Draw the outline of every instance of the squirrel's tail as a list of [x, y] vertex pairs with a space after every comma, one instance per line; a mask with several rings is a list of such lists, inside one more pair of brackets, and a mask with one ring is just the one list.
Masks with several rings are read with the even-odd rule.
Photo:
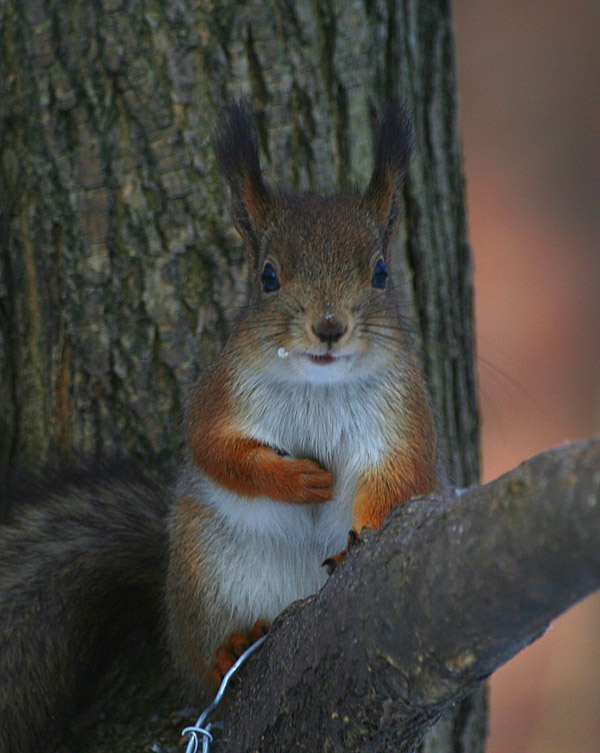
[[79, 699], [107, 653], [107, 640], [113, 640], [127, 628], [128, 616], [153, 613], [156, 618], [166, 570], [166, 526], [164, 520], [168, 504], [167, 486], [162, 487], [127, 465], [71, 475], [51, 488], [38, 488], [34, 498], [13, 500], [12, 520], [0, 527], [0, 753], [13, 753], [45, 749], [77, 707]]

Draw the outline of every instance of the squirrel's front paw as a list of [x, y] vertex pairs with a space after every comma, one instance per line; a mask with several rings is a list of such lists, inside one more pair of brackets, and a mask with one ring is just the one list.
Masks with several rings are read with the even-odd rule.
[[345, 558], [349, 550], [357, 544], [360, 540], [358, 536], [354, 530], [351, 530], [348, 535], [347, 546], [344, 550], [326, 559], [321, 565], [326, 568], [328, 573], [330, 576], [338, 566]]
[[269, 624], [262, 620], [258, 620], [247, 634], [240, 632], [234, 633], [228, 636], [225, 641], [216, 648], [213, 653], [214, 662], [210, 671], [210, 677], [216, 688], [220, 685], [225, 675], [237, 660], [251, 645], [268, 632]]
[[288, 458], [281, 461], [290, 465], [290, 479], [293, 483], [293, 489], [289, 501], [297, 503], [316, 503], [329, 501], [332, 497], [333, 477], [331, 473], [324, 469], [315, 461], [308, 459], [298, 459]]
[[316, 461], [309, 459], [300, 459], [276, 454], [274, 450], [269, 450], [272, 456], [265, 469], [264, 488], [267, 495], [277, 500], [296, 504], [319, 503], [330, 501], [333, 494], [333, 477], [331, 473], [323, 468]]

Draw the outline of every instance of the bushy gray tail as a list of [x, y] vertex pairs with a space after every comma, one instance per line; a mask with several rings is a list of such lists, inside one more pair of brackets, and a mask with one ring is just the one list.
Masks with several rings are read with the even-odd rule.
[[166, 533], [165, 516], [168, 504], [167, 484], [164, 488], [125, 465], [76, 474], [45, 490], [42, 486], [31, 500], [14, 499], [12, 521], [0, 527], [0, 753], [29, 753], [34, 750], [48, 750], [48, 743], [78, 706], [77, 701], [104, 654], [107, 637], [118, 638], [118, 626], [127, 626], [129, 614], [158, 613], [166, 567]]

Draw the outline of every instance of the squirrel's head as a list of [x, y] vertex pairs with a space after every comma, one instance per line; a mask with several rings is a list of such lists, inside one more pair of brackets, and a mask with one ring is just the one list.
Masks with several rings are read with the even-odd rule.
[[243, 349], [244, 359], [250, 358], [255, 366], [291, 380], [329, 383], [372, 373], [393, 359], [405, 341], [389, 274], [389, 243], [398, 222], [400, 194], [410, 152], [411, 132], [407, 119], [398, 104], [388, 106], [378, 131], [373, 174], [363, 194], [296, 194], [273, 189], [264, 182], [260, 166], [258, 141], [254, 120], [242, 104], [233, 104], [227, 111], [216, 137], [216, 150], [221, 169], [231, 188], [233, 220], [245, 243], [249, 256], [249, 302], [235, 337], [250, 346]]

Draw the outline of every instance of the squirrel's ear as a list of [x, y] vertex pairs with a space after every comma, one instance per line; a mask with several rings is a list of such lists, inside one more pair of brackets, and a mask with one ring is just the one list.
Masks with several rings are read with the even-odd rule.
[[374, 216], [382, 228], [385, 246], [396, 228], [399, 217], [399, 204], [400, 192], [408, 164], [412, 145], [412, 131], [409, 120], [398, 102], [393, 101], [387, 106], [380, 124], [376, 144], [373, 174], [363, 197], [363, 202], [368, 211]]
[[260, 166], [258, 137], [255, 122], [247, 107], [239, 101], [230, 105], [225, 112], [214, 137], [215, 150], [220, 168], [231, 189], [232, 201], [232, 217], [237, 228], [252, 253], [257, 254], [260, 234], [265, 224], [272, 207], [271, 195], [263, 180]]

